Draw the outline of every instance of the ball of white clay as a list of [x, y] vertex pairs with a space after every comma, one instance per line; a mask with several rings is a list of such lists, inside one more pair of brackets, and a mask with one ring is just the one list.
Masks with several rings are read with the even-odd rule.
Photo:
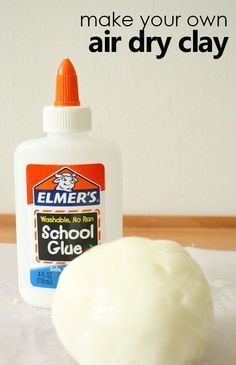
[[140, 238], [125, 238], [113, 242], [96, 246], [71, 262], [61, 275], [52, 306], [52, 318], [58, 335], [63, 345], [75, 360], [81, 365], [191, 365], [198, 361], [204, 352], [211, 329], [213, 316], [212, 311], [212, 303], [208, 285], [202, 271], [198, 265], [182, 247], [173, 241], [156, 241]]

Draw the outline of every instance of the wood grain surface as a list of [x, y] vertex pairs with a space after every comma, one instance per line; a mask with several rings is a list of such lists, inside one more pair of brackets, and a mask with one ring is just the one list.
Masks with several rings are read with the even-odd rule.
[[[139, 236], [148, 237], [154, 239], [168, 239], [175, 240], [184, 245], [220, 250], [236, 250], [236, 217], [222, 217], [178, 216], [139, 216], [129, 215], [124, 217], [124, 236]], [[0, 242], [12, 243], [16, 243], [15, 224], [15, 216], [10, 214], [2, 214], [0, 217]]]

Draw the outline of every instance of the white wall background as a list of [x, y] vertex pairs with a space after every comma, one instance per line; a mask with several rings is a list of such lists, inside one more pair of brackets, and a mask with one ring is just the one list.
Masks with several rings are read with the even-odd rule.
[[[236, 48], [235, 29], [236, 2], [232, 0], [200, 0], [196, 1], [172, 0], [87, 1], [77, 0], [21, 0], [0, 0], [0, 131], [1, 181], [0, 212], [14, 212], [13, 175], [13, 153], [16, 145], [23, 140], [41, 135], [42, 123], [41, 118], [43, 106], [52, 102], [54, 97], [54, 79], [58, 64], [64, 56], [69, 56], [79, 71], [80, 98], [90, 104], [93, 110], [94, 129], [102, 136], [116, 140], [120, 145], [124, 158], [124, 209], [126, 213], [165, 214], [236, 214]], [[122, 14], [131, 14], [136, 20], [139, 15], [176, 14], [185, 17], [192, 14], [201, 15], [223, 14], [228, 16], [228, 28], [199, 29], [203, 35], [230, 36], [229, 43], [222, 58], [218, 60], [212, 60], [212, 54], [183, 54], [177, 50], [176, 40], [192, 31], [186, 27], [150, 29], [150, 35], [173, 36], [172, 46], [164, 60], [155, 60], [155, 54], [131, 54], [126, 47], [127, 39], [138, 32], [139, 26], [121, 30], [113, 30], [114, 35], [123, 34], [124, 40], [117, 54], [93, 54], [88, 52], [89, 36], [104, 34], [104, 29], [80, 29], [80, 15], [88, 13], [97, 15], [110, 14], [112, 10]]]

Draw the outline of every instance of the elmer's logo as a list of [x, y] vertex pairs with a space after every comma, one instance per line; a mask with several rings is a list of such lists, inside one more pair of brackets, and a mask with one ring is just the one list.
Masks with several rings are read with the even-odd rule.
[[34, 202], [35, 205], [46, 206], [81, 206], [100, 205], [100, 186], [92, 181], [83, 176], [79, 174], [75, 171], [67, 167], [63, 167], [34, 186], [33, 190]]

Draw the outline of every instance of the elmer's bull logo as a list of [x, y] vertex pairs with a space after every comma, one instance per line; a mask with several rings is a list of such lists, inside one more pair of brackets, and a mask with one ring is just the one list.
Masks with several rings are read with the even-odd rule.
[[67, 167], [63, 167], [63, 168], [59, 170], [34, 186], [33, 193], [34, 191], [34, 204], [41, 206], [81, 206], [100, 205], [100, 186], [83, 176], [79, 174]]
[[76, 174], [75, 173], [71, 174], [72, 173], [68, 173], [58, 174], [58, 172], [55, 176], [56, 178], [53, 182], [58, 184], [56, 188], [56, 190], [65, 191], [72, 191], [76, 182], [78, 181], [76, 177], [75, 178]]

